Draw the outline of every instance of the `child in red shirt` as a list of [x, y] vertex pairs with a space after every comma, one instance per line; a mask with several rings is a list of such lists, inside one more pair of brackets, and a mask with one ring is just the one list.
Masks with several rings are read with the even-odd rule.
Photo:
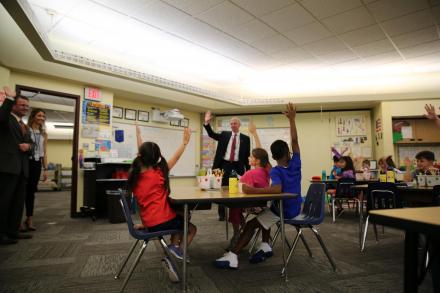
[[[153, 142], [147, 142], [141, 143], [139, 128], [137, 128], [139, 151], [138, 155], [133, 162], [128, 179], [128, 184], [129, 190], [133, 192], [138, 204], [140, 212], [140, 216], [143, 226], [150, 232], [178, 229], [183, 231], [184, 221], [183, 217], [175, 212], [171, 207], [168, 200], [168, 196], [170, 193], [169, 176], [169, 172], [175, 165], [183, 153], [190, 139], [190, 131], [187, 127], [184, 131], [182, 144], [178, 148], [173, 156], [167, 161], [161, 154], [159, 146]], [[182, 252], [180, 248], [180, 244], [182, 239], [182, 233], [178, 233], [171, 236], [170, 252], [178, 259], [182, 259]], [[191, 223], [189, 223], [188, 232], [188, 244], [190, 244], [196, 233], [196, 227]]]

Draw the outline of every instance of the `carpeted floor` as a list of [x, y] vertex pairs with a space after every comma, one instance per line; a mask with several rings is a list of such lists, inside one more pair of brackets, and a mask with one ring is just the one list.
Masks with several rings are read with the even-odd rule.
[[[198, 228], [198, 233], [189, 251], [191, 258], [189, 269], [189, 292], [196, 292], [339, 292], [402, 292], [403, 276], [403, 248], [404, 240], [402, 231], [385, 228], [385, 234], [380, 234], [380, 242], [376, 243], [371, 228], [365, 253], [361, 254], [358, 248], [358, 233], [357, 218], [350, 212], [345, 213], [333, 224], [329, 216], [318, 229], [337, 265], [337, 272], [333, 272], [318, 243], [310, 232], [306, 231], [305, 235], [314, 255], [310, 258], [302, 243], [299, 243], [293, 259], [288, 267], [288, 283], [279, 278], [282, 261], [280, 255], [280, 241], [276, 245], [274, 257], [262, 264], [252, 265], [247, 260], [249, 254], [243, 253], [240, 257], [240, 268], [236, 271], [217, 270], [211, 264], [214, 259], [222, 255], [228, 242], [225, 238], [225, 223], [217, 221], [216, 208], [208, 211], [197, 211], [193, 213], [192, 221]], [[118, 292], [122, 281], [113, 279], [116, 270], [133, 242], [128, 233], [126, 224], [110, 224], [107, 219], [98, 219], [95, 223], [89, 218], [69, 218], [70, 192], [46, 192], [37, 194], [35, 217], [37, 229], [32, 240], [22, 240], [18, 244], [9, 246], [0, 246], [0, 292]], [[179, 292], [179, 285], [170, 283], [160, 264], [161, 258], [152, 243], [148, 248], [126, 288], [126, 292]], [[419, 292], [431, 292], [431, 280], [429, 275], [419, 289]], [[296, 234], [292, 228], [287, 227], [288, 235], [291, 240]]]

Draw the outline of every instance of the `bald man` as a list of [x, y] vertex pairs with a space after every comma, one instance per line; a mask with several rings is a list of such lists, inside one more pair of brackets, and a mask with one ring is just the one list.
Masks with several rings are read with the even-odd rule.
[[[243, 175], [245, 171], [250, 169], [248, 158], [250, 155], [250, 137], [239, 132], [241, 124], [240, 120], [236, 117], [231, 117], [230, 124], [231, 131], [224, 131], [217, 133], [213, 131], [210, 124], [212, 117], [212, 113], [208, 110], [205, 115], [204, 127], [210, 137], [218, 142], [218, 143], [212, 169], [222, 169], [225, 171], [222, 182], [223, 187], [228, 185], [229, 178], [233, 169], [238, 175]], [[223, 206], [219, 206], [219, 220], [223, 221], [225, 217], [225, 211]]]

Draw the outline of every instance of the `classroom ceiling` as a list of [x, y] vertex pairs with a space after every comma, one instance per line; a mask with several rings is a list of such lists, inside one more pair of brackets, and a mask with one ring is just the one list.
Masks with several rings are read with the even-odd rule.
[[[351, 100], [365, 106], [379, 100], [394, 99], [439, 98], [440, 64], [440, 0], [205, 0], [85, 0], [79, 1], [25, 0], [17, 1], [36, 30], [47, 51], [38, 46], [27, 31], [27, 35], [45, 60], [95, 71], [187, 95], [185, 102], [201, 106], [208, 100], [218, 110], [234, 108], [258, 109], [290, 100], [304, 104], [343, 103]], [[19, 25], [21, 20], [7, 7]]]

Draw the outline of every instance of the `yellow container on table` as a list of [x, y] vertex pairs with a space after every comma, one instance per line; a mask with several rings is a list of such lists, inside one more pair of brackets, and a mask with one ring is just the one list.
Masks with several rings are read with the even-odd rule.
[[379, 177], [380, 182], [386, 182], [387, 180], [387, 174], [380, 174]]
[[395, 181], [395, 175], [394, 171], [387, 171], [386, 174], [386, 180], [387, 182], [391, 182], [394, 183]]
[[230, 178], [229, 179], [229, 193], [236, 194], [234, 193], [238, 193], [238, 178], [234, 177]]

